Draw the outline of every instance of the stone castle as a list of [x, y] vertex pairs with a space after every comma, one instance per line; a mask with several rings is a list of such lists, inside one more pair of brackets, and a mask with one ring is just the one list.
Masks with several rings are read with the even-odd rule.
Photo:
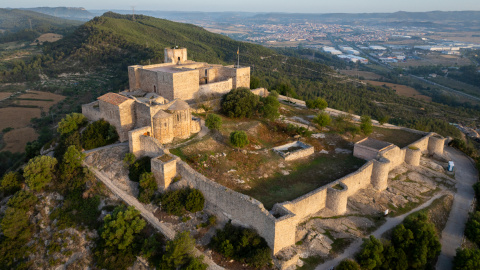
[[142, 129], [143, 134], [153, 137], [161, 144], [170, 143], [174, 138], [185, 139], [200, 131], [200, 119], [192, 118], [191, 109], [187, 102], [192, 102], [197, 98], [204, 96], [220, 96], [227, 93], [232, 89], [250, 86], [250, 67], [213, 65], [205, 63], [198, 63], [187, 59], [187, 48], [165, 48], [165, 63], [161, 64], [143, 66], [137, 65], [128, 67], [129, 82], [130, 90], [119, 93], [108, 93], [100, 97], [96, 101], [82, 106], [82, 113], [90, 120], [104, 119], [116, 127], [121, 142], [129, 140], [129, 132], [135, 129]]

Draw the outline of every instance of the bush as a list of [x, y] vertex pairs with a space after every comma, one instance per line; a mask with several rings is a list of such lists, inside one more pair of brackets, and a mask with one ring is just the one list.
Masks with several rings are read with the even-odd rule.
[[54, 155], [58, 160], [62, 159], [64, 154], [68, 148], [69, 147], [73, 145], [77, 150], [81, 151], [82, 149], [81, 137], [80, 132], [77, 131], [64, 135], [60, 137], [59, 142], [55, 149], [54, 154]]
[[85, 124], [86, 124], [87, 120], [83, 114], [77, 113], [73, 113], [69, 114], [58, 123], [58, 126], [57, 131], [62, 135], [68, 134], [78, 130], [79, 128]]
[[193, 213], [203, 210], [205, 201], [203, 194], [199, 190], [186, 188], [188, 189], [174, 190], [176, 191], [169, 191], [162, 195], [161, 200], [162, 209], [166, 212], [171, 215], [175, 215], [179, 216], [183, 214], [185, 210], [189, 211]]
[[203, 210], [205, 202], [204, 196], [203, 195], [199, 190], [193, 189], [192, 188], [186, 198], [185, 205], [185, 209], [190, 212], [193, 213]]
[[83, 133], [81, 139], [83, 148], [88, 150], [104, 146], [113, 143], [118, 140], [118, 135], [116, 131], [114, 126], [111, 125], [106, 121], [102, 119], [89, 124]]
[[270, 120], [273, 120], [279, 117], [280, 113], [279, 114], [280, 103], [278, 100], [278, 95], [275, 91], [271, 91], [275, 94], [269, 93], [271, 94], [267, 97], [262, 99], [263, 106], [260, 107], [260, 111], [264, 117]]
[[261, 267], [271, 265], [272, 258], [271, 255], [271, 251], [265, 240], [261, 237], [252, 229], [243, 228], [234, 226], [229, 221], [222, 230], [217, 230], [216, 234], [212, 239], [210, 245], [213, 249], [220, 253], [227, 258], [236, 260], [254, 267]]
[[202, 262], [204, 258], [200, 257], [193, 257], [193, 253], [195, 241], [188, 232], [183, 232], [178, 234], [177, 234], [174, 240], [167, 242], [165, 250], [165, 253], [162, 257], [162, 259], [158, 268], [161, 269], [169, 269], [202, 270], [206, 270], [208, 266]]
[[358, 263], [352, 260], [348, 259], [345, 259], [340, 262], [340, 263], [336, 268], [335, 266], [335, 270], [361, 270], [361, 269]]
[[323, 110], [327, 108], [328, 106], [328, 104], [326, 100], [322, 98], [318, 97], [318, 98], [311, 100], [307, 100], [306, 103], [307, 108], [312, 109], [318, 109]]
[[15, 193], [21, 189], [22, 181], [22, 176], [17, 172], [10, 172], [6, 174], [5, 174], [2, 179], [0, 183], [0, 189], [6, 196], [11, 195]]
[[151, 158], [147, 156], [139, 159], [129, 166], [129, 178], [130, 180], [135, 182], [139, 182], [141, 174], [148, 172], [151, 172]]
[[480, 269], [480, 250], [476, 249], [457, 249], [456, 256], [454, 257], [453, 264], [454, 265], [453, 269], [456, 270], [463, 270]]
[[128, 168], [130, 166], [134, 163], [135, 163], [136, 159], [136, 156], [132, 153], [126, 153], [123, 160], [124, 165]]
[[57, 163], [56, 159], [49, 156], [37, 156], [29, 161], [24, 170], [24, 175], [26, 184], [33, 190], [38, 191], [42, 189], [53, 179], [55, 167]]
[[222, 124], [222, 120], [220, 116], [215, 114], [208, 114], [208, 115], [205, 121], [205, 125], [210, 129], [218, 130], [221, 128]]
[[331, 123], [331, 119], [328, 113], [322, 112], [313, 118], [313, 122], [317, 124], [320, 128], [320, 130], [322, 130], [324, 126], [325, 127]]
[[221, 105], [222, 111], [224, 114], [232, 118], [248, 118], [252, 116], [256, 110], [259, 98], [254, 94], [247, 88], [238, 88], [232, 90], [227, 94], [223, 97]]
[[145, 227], [146, 223], [140, 216], [140, 212], [132, 206], [130, 206], [126, 209], [120, 206], [114, 210], [113, 214], [109, 214], [105, 216], [104, 220], [104, 224], [101, 230], [101, 236], [104, 241], [106, 246], [112, 247], [119, 250], [124, 250], [128, 248], [133, 242], [135, 234], [138, 234]]
[[466, 224], [465, 232], [465, 236], [470, 240], [480, 246], [480, 211], [477, 211], [473, 214], [472, 214], [470, 218]]
[[156, 180], [155, 179], [153, 173], [149, 172], [144, 172], [146, 173], [141, 174], [139, 184], [140, 188], [139, 197], [139, 201], [146, 204], [150, 203], [156, 190], [158, 189]]
[[249, 142], [247, 134], [243, 131], [235, 131], [230, 134], [230, 142], [234, 147], [241, 148], [242, 148], [250, 143]]

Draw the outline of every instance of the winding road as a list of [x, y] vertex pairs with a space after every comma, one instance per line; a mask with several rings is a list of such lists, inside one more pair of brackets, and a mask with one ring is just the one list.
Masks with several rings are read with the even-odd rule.
[[[478, 179], [478, 173], [472, 161], [465, 155], [461, 152], [450, 147], [446, 147], [445, 151], [450, 155], [451, 159], [455, 162], [456, 170], [455, 178], [457, 182], [456, 186], [457, 190], [446, 226], [442, 233], [441, 241], [442, 249], [436, 267], [437, 270], [451, 270], [453, 267], [453, 261], [456, 251], [462, 244], [465, 225], [474, 199], [474, 192], [472, 186]], [[380, 239], [382, 234], [398, 225], [403, 221], [405, 217], [412, 213], [428, 207], [434, 200], [446, 194], [446, 192], [442, 192], [437, 194], [425, 203], [403, 215], [387, 219], [386, 223], [381, 226], [371, 234]], [[315, 270], [326, 270], [336, 266], [343, 260], [347, 258], [353, 258], [355, 254], [359, 251], [363, 241], [362, 239], [357, 239], [340, 255], [335, 258], [317, 266]]]

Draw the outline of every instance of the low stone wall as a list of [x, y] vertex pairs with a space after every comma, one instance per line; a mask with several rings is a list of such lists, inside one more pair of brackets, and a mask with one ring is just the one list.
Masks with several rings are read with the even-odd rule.
[[199, 190], [203, 193], [208, 204], [214, 206], [215, 211], [221, 211], [221, 213], [231, 219], [234, 223], [248, 227], [254, 228], [267, 242], [272, 249], [274, 254], [286, 247], [293, 245], [295, 242], [295, 235], [296, 225], [289, 221], [294, 216], [287, 209], [283, 209], [283, 213], [278, 212], [281, 216], [276, 218], [268, 211], [264, 208], [263, 204], [251, 197], [234, 191], [212, 181], [196, 171], [183, 161], [177, 159], [177, 173], [181, 175], [191, 186]]
[[404, 162], [405, 158], [405, 152], [406, 152], [405, 148], [401, 150], [398, 146], [392, 145], [392, 146], [380, 152], [380, 156], [387, 159], [391, 162], [390, 167], [392, 169], [400, 165]]
[[201, 128], [201, 119], [199, 118], [192, 118], [191, 122], [191, 126], [190, 129], [191, 133], [196, 133], [200, 132]]
[[356, 171], [336, 181], [331, 184], [332, 186], [339, 182], [344, 184], [349, 188], [347, 193], [349, 197], [359, 190], [365, 188], [369, 185], [371, 181], [371, 177], [373, 169], [373, 162], [369, 161]]
[[258, 89], [253, 89], [251, 90], [254, 94], [259, 96], [262, 97], [267, 97], [269, 95], [269, 91], [267, 89], [263, 88], [256, 88]]
[[282, 101], [290, 102], [296, 105], [297, 105], [301, 106], [306, 107], [306, 102], [302, 100], [296, 99], [281, 95], [279, 95], [278, 99]]
[[222, 95], [228, 93], [233, 87], [233, 81], [231, 77], [229, 80], [205, 84], [204, 85], [200, 85], [198, 93], [200, 94], [198, 95], [208, 95], [212, 94], [216, 95], [220, 94]]
[[101, 115], [99, 108], [99, 101], [95, 101], [90, 103], [82, 105], [82, 114], [88, 119], [92, 121], [96, 121], [101, 119], [102, 118]]
[[146, 127], [139, 128], [134, 130], [132, 130], [128, 133], [129, 139], [129, 152], [134, 154], [137, 158], [142, 156], [143, 154], [143, 148], [140, 137], [144, 135], [145, 134], [151, 134], [152, 131], [150, 126], [146, 126]]
[[152, 137], [143, 135], [142, 135], [138, 138], [140, 138], [140, 142], [141, 148], [143, 152], [142, 156], [156, 157], [165, 153], [163, 145], [156, 139]]
[[[302, 158], [307, 157], [314, 154], [314, 147], [312, 146], [299, 141], [298, 141], [280, 146], [273, 148], [273, 152], [274, 151], [284, 158], [285, 159], [283, 160], [290, 161]], [[282, 151], [286, 150], [291, 147], [301, 147], [302, 149], [290, 152], [284, 152]]]
[[425, 136], [411, 144], [406, 147], [415, 147], [419, 149], [422, 153], [426, 154], [428, 150], [429, 139], [433, 134], [434, 133], [430, 133]]

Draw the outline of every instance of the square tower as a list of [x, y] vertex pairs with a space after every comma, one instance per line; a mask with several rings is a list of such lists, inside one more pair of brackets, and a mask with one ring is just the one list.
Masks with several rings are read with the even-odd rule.
[[188, 60], [187, 59], [187, 50], [188, 49], [184, 48], [172, 47], [174, 48], [165, 48], [164, 51], [164, 63], [170, 63], [179, 64], [183, 63]]

